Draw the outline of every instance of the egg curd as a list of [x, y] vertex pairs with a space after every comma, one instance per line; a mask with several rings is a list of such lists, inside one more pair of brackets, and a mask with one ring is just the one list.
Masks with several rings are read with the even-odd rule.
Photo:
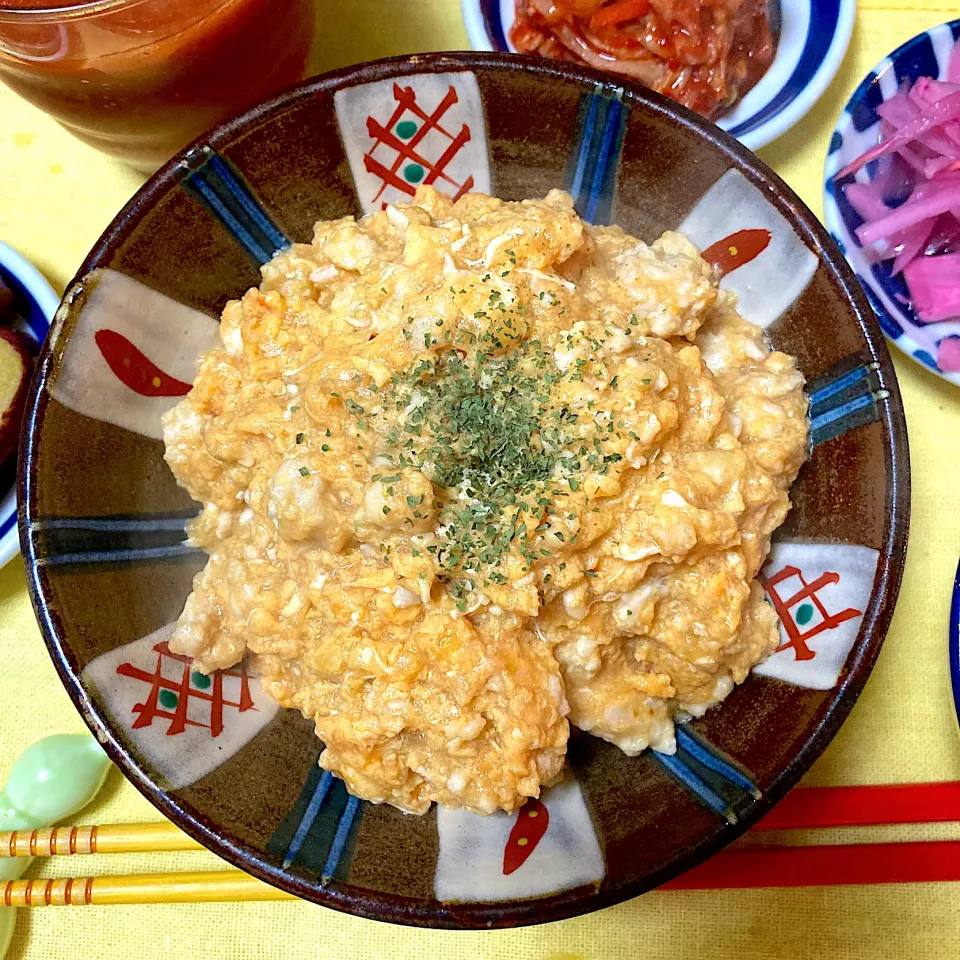
[[294, 245], [262, 268], [262, 283], [223, 310], [220, 347], [203, 356], [193, 390], [165, 418], [166, 459], [181, 484], [204, 506], [188, 533], [208, 554], [170, 645], [209, 673], [248, 656], [267, 693], [311, 719], [324, 746], [319, 762], [362, 798], [423, 814], [433, 801], [484, 813], [515, 809], [562, 775], [570, 723], [630, 753], [674, 750], [674, 723], [720, 702], [778, 643], [776, 616], [755, 579], [789, 507], [788, 489], [808, 451], [807, 403], [793, 358], [771, 350], [759, 328], [745, 321], [693, 245], [676, 232], [645, 245], [622, 230], [583, 223], [564, 192], [521, 203], [468, 194], [455, 202], [424, 186], [409, 205], [316, 225], [313, 243]]

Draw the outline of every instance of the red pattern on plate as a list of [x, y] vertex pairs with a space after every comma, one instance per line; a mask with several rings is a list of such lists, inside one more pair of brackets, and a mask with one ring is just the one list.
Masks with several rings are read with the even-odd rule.
[[723, 276], [750, 262], [766, 249], [771, 239], [771, 231], [764, 229], [745, 229], [734, 233], [718, 241], [703, 251], [702, 258], [713, 266]]
[[[395, 82], [392, 91], [398, 106], [384, 125], [372, 116], [367, 118], [367, 130], [374, 143], [363, 157], [365, 169], [382, 180], [380, 189], [374, 198], [374, 203], [390, 185], [410, 197], [415, 195], [416, 184], [432, 185], [440, 178], [455, 188], [454, 201], [473, 188], [474, 180], [471, 175], [462, 184], [455, 181], [445, 172], [448, 165], [471, 138], [470, 126], [465, 123], [455, 135], [445, 129], [440, 122], [444, 115], [459, 100], [456, 91], [452, 85], [432, 113], [427, 113], [418, 103], [413, 87], [402, 87]], [[416, 149], [426, 136], [435, 131], [449, 141], [440, 156], [433, 162]], [[416, 131], [407, 139], [396, 133], [398, 124], [407, 113], [417, 118]], [[389, 167], [373, 155], [381, 146], [395, 150], [396, 155]], [[418, 172], [412, 179], [400, 175], [400, 168], [405, 162]]]
[[523, 865], [545, 834], [549, 824], [549, 813], [545, 805], [537, 799], [531, 799], [517, 812], [517, 817], [504, 850], [503, 875], [510, 875]]
[[113, 330], [101, 329], [94, 336], [97, 347], [112, 371], [124, 385], [139, 395], [147, 397], [170, 397], [185, 396], [191, 388], [190, 384], [181, 381], [165, 373], [125, 337]]
[[[813, 660], [816, 655], [806, 642], [819, 634], [863, 614], [860, 610], [849, 608], [830, 615], [816, 593], [827, 585], [840, 584], [840, 574], [835, 572], [825, 572], [811, 582], [807, 582], [798, 568], [789, 565], [772, 575], [766, 576], [762, 573], [758, 576], [789, 638], [787, 642], [780, 645], [775, 652], [793, 648], [796, 661]], [[794, 577], [800, 581], [801, 588], [787, 598], [782, 598], [776, 590], [777, 585]], [[805, 607], [809, 610], [807, 620], [811, 618], [815, 608], [822, 619], [804, 631], [801, 626], [808, 621], [796, 618]]]
[[[187, 726], [202, 727], [209, 730], [211, 737], [217, 738], [224, 730], [224, 707], [240, 711], [257, 710], [249, 686], [249, 679], [244, 663], [229, 670], [217, 671], [209, 677], [193, 672], [193, 658], [173, 653], [165, 641], [152, 647], [158, 656], [152, 673], [131, 663], [122, 663], [115, 668], [118, 675], [142, 681], [150, 687], [145, 700], [131, 708], [136, 717], [132, 730], [152, 725], [154, 719], [170, 720], [166, 735], [175, 736], [184, 732]], [[237, 678], [239, 682], [238, 700], [229, 700], [224, 696], [223, 681], [225, 676]], [[206, 720], [190, 715], [189, 707], [192, 703], [206, 706]], [[165, 664], [181, 675], [172, 680], [163, 674]]]

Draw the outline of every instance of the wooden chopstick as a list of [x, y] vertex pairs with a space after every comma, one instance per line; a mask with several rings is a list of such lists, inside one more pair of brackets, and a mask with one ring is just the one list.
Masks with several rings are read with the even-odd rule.
[[[792, 792], [752, 829], [759, 831], [946, 822], [960, 822], [960, 782], [800, 788]], [[0, 858], [23, 856], [41, 857], [101, 853], [145, 853], [203, 849], [201, 845], [184, 833], [171, 822], [77, 826], [0, 833]]]
[[[945, 881], [960, 881], [960, 840], [805, 847], [768, 847], [726, 850], [664, 885], [660, 890], [699, 890], [890, 884]], [[183, 903], [285, 900], [297, 898], [238, 870], [227, 871], [9, 881], [3, 888], [2, 905], [19, 907]]]
[[224, 871], [24, 880], [9, 881], [3, 887], [2, 905], [13, 907], [71, 906], [99, 905], [257, 901], [298, 899], [295, 896], [263, 882], [239, 870]]
[[39, 857], [88, 854], [162, 852], [203, 849], [202, 845], [177, 828], [173, 823], [165, 821], [158, 823], [146, 823], [45, 828], [32, 831], [0, 832], [0, 858], [30, 856]]
[[[960, 880], [960, 840], [815, 846], [775, 846], [725, 850], [660, 888], [666, 890], [797, 887], [831, 885], [859, 885]], [[283, 900], [296, 898], [240, 870], [208, 872], [156, 874], [9, 881], [4, 886], [0, 904], [8, 906], [47, 906]], [[795, 790], [754, 828], [759, 831], [945, 822], [960, 822], [960, 782], [896, 785], [808, 788]], [[0, 833], [0, 857], [162, 852], [203, 849], [201, 845], [169, 822], [80, 826]]]

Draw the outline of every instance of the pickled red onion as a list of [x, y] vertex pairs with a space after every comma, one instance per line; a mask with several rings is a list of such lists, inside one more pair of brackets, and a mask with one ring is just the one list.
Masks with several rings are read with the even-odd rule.
[[[870, 182], [851, 181], [842, 187], [845, 197], [865, 222], [855, 230], [857, 238], [876, 260], [893, 260], [892, 274], [903, 273], [917, 320], [930, 324], [960, 318], [960, 248], [944, 238], [960, 236], [960, 42], [952, 50], [944, 81], [923, 76], [877, 107], [882, 140], [836, 174], [836, 179], [847, 178], [875, 160], [881, 164], [877, 176]], [[960, 339], [944, 338], [942, 370], [960, 367]]]

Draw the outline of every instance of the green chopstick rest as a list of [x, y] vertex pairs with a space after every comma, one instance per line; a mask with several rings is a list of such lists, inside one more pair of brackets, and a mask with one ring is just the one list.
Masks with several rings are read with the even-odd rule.
[[[39, 829], [72, 817], [92, 800], [103, 785], [110, 768], [110, 762], [95, 739], [87, 734], [59, 734], [47, 737], [33, 744], [22, 753], [11, 768], [4, 790], [0, 792], [0, 832]], [[0, 858], [0, 883], [18, 879], [31, 863], [32, 857]], [[16, 909], [0, 906], [0, 960], [4, 957], [12, 937]]]

